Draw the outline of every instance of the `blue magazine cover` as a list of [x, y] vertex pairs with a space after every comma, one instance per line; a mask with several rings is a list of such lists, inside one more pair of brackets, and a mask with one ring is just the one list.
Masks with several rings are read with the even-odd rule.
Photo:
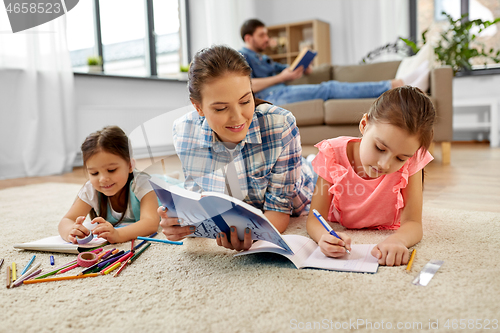
[[182, 218], [181, 226], [192, 225], [196, 227], [196, 229], [192, 236], [216, 239], [218, 232], [223, 232], [229, 235], [231, 226], [236, 226], [239, 239], [243, 241], [244, 235], [244, 231], [248, 226], [252, 231], [252, 239], [268, 241], [282, 248], [289, 253], [294, 254], [290, 247], [273, 225], [269, 221], [260, 210], [242, 201], [222, 193], [210, 192], [199, 193], [186, 190], [177, 186], [168, 184], [162, 180], [153, 176], [149, 181], [157, 196], [162, 205], [168, 209], [167, 216]]

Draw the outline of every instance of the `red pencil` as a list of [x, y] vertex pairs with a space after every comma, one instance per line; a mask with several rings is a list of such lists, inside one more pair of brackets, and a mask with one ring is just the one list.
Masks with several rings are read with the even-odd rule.
[[75, 268], [79, 267], [79, 264], [75, 264], [75, 265], [70, 266], [64, 269], [57, 272], [56, 275], [64, 273]]

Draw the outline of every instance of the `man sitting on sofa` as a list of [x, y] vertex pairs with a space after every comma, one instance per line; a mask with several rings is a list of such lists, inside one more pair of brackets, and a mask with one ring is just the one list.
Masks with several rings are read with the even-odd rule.
[[424, 91], [428, 90], [429, 70], [427, 60], [414, 71], [401, 79], [373, 82], [341, 82], [333, 80], [315, 84], [293, 85], [285, 85], [285, 82], [300, 78], [304, 74], [309, 74], [312, 70], [311, 66], [305, 70], [301, 66], [292, 71], [286, 65], [272, 61], [267, 55], [261, 54], [269, 44], [269, 38], [265, 24], [256, 19], [249, 19], [243, 23], [240, 32], [245, 45], [240, 51], [244, 56], [252, 69], [252, 87], [257, 97], [278, 105], [314, 99], [321, 99], [325, 100], [332, 99], [376, 98], [386, 91], [406, 84], [419, 87]]

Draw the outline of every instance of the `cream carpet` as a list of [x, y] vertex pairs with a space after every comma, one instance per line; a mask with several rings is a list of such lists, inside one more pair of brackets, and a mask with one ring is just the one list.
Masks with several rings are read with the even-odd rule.
[[[425, 238], [416, 246], [418, 251], [411, 274], [407, 274], [404, 267], [380, 267], [377, 274], [342, 273], [310, 269], [298, 270], [285, 259], [276, 255], [258, 255], [234, 258], [231, 251], [217, 247], [214, 240], [189, 239], [181, 246], [154, 244], [136, 261], [115, 278], [110, 275], [85, 279], [26, 285], [12, 289], [5, 289], [5, 267], [15, 261], [21, 270], [34, 253], [48, 270], [50, 253], [14, 250], [11, 245], [57, 234], [57, 223], [72, 203], [81, 185], [48, 183], [0, 190], [0, 226], [1, 230], [0, 257], [6, 260], [1, 269], [0, 308], [0, 332], [77, 332], [86, 331], [133, 332], [279, 332], [325, 330], [370, 332], [384, 330], [405, 331], [481, 331], [478, 325], [488, 326], [493, 332], [500, 329], [500, 214], [424, 207]], [[415, 286], [410, 281], [430, 259], [444, 260], [444, 264], [427, 287]], [[357, 243], [377, 243], [388, 235], [388, 231], [347, 231]], [[287, 232], [307, 235], [302, 218], [293, 221]], [[74, 255], [54, 254], [57, 265], [75, 259]], [[465, 319], [466, 330], [453, 329], [454, 320]], [[125, 243], [116, 247], [127, 249], [131, 244]]]

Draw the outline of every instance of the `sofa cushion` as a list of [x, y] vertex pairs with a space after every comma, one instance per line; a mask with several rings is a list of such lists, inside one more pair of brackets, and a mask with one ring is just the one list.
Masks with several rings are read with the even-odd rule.
[[350, 82], [378, 81], [394, 79], [400, 63], [400, 61], [392, 61], [388, 62], [382, 62], [369, 64], [345, 66], [333, 66], [332, 70], [333, 72], [332, 78], [337, 81]]
[[311, 84], [318, 84], [322, 82], [331, 80], [332, 70], [332, 66], [329, 64], [323, 64], [312, 68], [314, 70], [308, 75], [304, 75], [300, 78], [286, 83], [288, 85]]
[[373, 98], [369, 98], [365, 99], [335, 99], [329, 100], [324, 103], [325, 113], [325, 123], [328, 125], [357, 125], [361, 119], [364, 113], [367, 113], [372, 104], [376, 100]]
[[297, 126], [324, 125], [324, 101], [320, 99], [315, 99], [313, 100], [305, 101], [286, 104], [279, 107], [281, 107], [292, 112], [296, 118], [296, 122]]

